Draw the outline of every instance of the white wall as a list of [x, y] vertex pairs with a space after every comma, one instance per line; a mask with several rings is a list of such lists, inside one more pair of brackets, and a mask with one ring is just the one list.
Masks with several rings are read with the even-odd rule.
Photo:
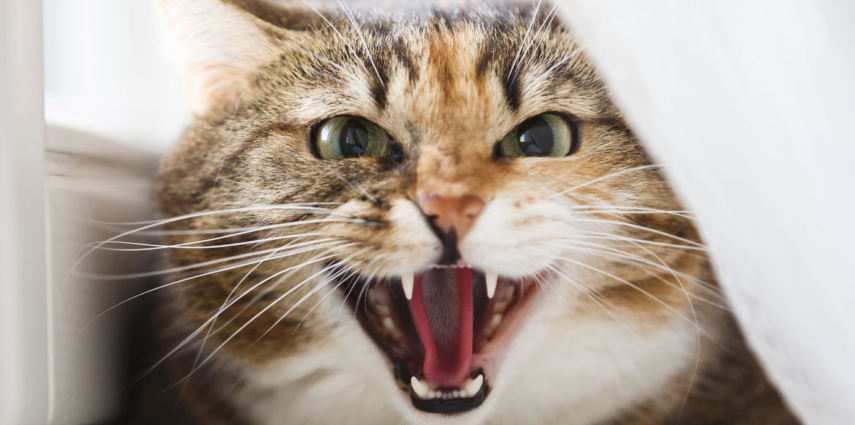
[[83, 130], [139, 148], [161, 152], [167, 149], [176, 139], [182, 128], [189, 122], [178, 71], [164, 53], [168, 51], [160, 33], [161, 27], [155, 15], [154, 2], [149, 0], [44, 0], [46, 93], [48, 121], [68, 127]]

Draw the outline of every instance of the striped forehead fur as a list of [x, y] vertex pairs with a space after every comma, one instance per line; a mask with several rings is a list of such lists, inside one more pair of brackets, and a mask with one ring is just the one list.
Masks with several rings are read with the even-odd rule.
[[[210, 10], [211, 20], [186, 19], [187, 2], [160, 0], [171, 7], [164, 7], [164, 18], [168, 23], [183, 15], [185, 20], [169, 26], [176, 38], [197, 46], [182, 48], [189, 91], [203, 91], [194, 100], [194, 110], [204, 116], [210, 106], [234, 110], [247, 94], [244, 79], [255, 79], [255, 88], [264, 88], [264, 83], [280, 85], [323, 84], [338, 90], [343, 86], [350, 89], [351, 100], [366, 106], [369, 101], [380, 109], [386, 106], [389, 77], [406, 76], [402, 81], [419, 82], [427, 60], [434, 60], [433, 65], [443, 65], [447, 59], [454, 59], [476, 78], [497, 76], [511, 110], [527, 105], [535, 105], [539, 94], [559, 99], [563, 93], [556, 93], [568, 75], [576, 79], [575, 104], [589, 104], [592, 110], [581, 113], [601, 114], [604, 108], [609, 108], [597, 79], [556, 18], [554, 9], [546, 5], [511, 3], [514, 13], [506, 13], [494, 7], [446, 9], [424, 6], [401, 17], [402, 12], [388, 13], [375, 9], [354, 11], [308, 5], [283, 13], [276, 6], [244, 0], [232, 0], [229, 4], [247, 13], [238, 15]], [[218, 43], [204, 28], [230, 26], [236, 34], [233, 43]], [[211, 39], [212, 48], [199, 49], [197, 38]], [[465, 50], [466, 58], [443, 58], [443, 50], [454, 57]], [[432, 77], [436, 82], [455, 75], [460, 69], [455, 69], [455, 73]], [[218, 71], [213, 75], [204, 75], [201, 71]], [[260, 74], [255, 67], [266, 63]], [[530, 97], [528, 102], [520, 101], [522, 96]], [[441, 42], [450, 43], [444, 50]]]

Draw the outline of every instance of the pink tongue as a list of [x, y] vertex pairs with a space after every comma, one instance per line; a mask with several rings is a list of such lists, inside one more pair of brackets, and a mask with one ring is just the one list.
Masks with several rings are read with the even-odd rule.
[[472, 272], [468, 267], [454, 269], [437, 269], [415, 275], [414, 295], [409, 304], [410, 310], [417, 332], [425, 351], [423, 370], [424, 377], [435, 387], [460, 387], [469, 373], [472, 356], [473, 328]]

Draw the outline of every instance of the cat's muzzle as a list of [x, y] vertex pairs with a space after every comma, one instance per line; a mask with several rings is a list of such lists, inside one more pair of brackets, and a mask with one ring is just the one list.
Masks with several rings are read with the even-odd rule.
[[399, 386], [410, 398], [414, 407], [424, 412], [450, 414], [469, 411], [481, 405], [490, 394], [491, 384], [508, 344], [527, 315], [539, 291], [538, 283], [545, 276], [536, 276], [520, 279], [510, 279], [461, 265], [439, 265], [419, 272], [392, 278], [368, 278], [352, 273], [332, 273], [347, 276], [338, 280], [348, 302], [363, 328], [387, 357]]

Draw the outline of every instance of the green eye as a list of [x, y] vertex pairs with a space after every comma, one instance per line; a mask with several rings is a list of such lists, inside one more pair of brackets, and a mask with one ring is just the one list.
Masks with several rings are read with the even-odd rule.
[[576, 144], [571, 126], [565, 119], [558, 115], [546, 113], [530, 118], [518, 126], [503, 138], [498, 147], [498, 154], [502, 157], [563, 157], [573, 152]]
[[322, 123], [315, 132], [314, 139], [315, 150], [321, 159], [338, 159], [362, 157], [382, 157], [392, 154], [392, 143], [388, 134], [378, 126], [364, 119], [350, 116], [341, 116], [332, 118]]

